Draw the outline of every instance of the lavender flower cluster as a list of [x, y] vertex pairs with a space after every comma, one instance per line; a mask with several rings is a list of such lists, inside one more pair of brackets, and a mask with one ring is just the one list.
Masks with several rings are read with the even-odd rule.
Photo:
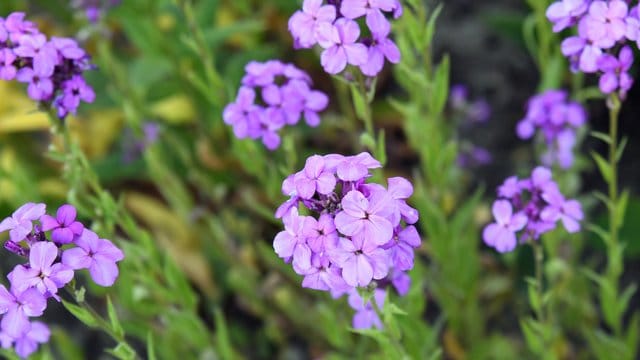
[[320, 91], [311, 89], [312, 82], [310, 77], [303, 71], [292, 64], [283, 63], [277, 60], [272, 60], [263, 63], [252, 61], [245, 66], [246, 73], [234, 102], [227, 105], [223, 113], [224, 122], [233, 127], [234, 134], [239, 138], [262, 139], [263, 144], [270, 150], [276, 149], [280, 144], [280, 137], [277, 132], [286, 125], [296, 125], [303, 115], [308, 126], [314, 127], [319, 125], [320, 119], [318, 112], [323, 111], [328, 105], [328, 96]]
[[[289, 20], [289, 30], [294, 39], [294, 47], [299, 48], [311, 48], [318, 43], [323, 50], [321, 56], [321, 63], [327, 73], [334, 74], [342, 72], [348, 64], [359, 67], [363, 74], [370, 76], [375, 76], [383, 69], [385, 58], [392, 63], [398, 63], [400, 59], [400, 52], [397, 46], [389, 37], [391, 30], [391, 25], [387, 18], [385, 13], [391, 13], [394, 18], [401, 17], [403, 10], [399, 0], [326, 0], [304, 0], [302, 9], [294, 13]], [[361, 28], [356, 20], [362, 17], [366, 17], [364, 23], [370, 36], [360, 38]]]
[[465, 135], [477, 131], [476, 126], [487, 122], [491, 115], [491, 109], [489, 104], [485, 99], [471, 100], [468, 87], [462, 84], [456, 84], [451, 87], [449, 95], [448, 104], [452, 119], [456, 123], [458, 131], [461, 136], [459, 147], [459, 154], [457, 160], [459, 166], [465, 168], [475, 167], [489, 164], [492, 160], [492, 155], [486, 148], [477, 145], [466, 139]]
[[94, 90], [84, 81], [83, 72], [92, 68], [88, 56], [74, 39], [53, 37], [48, 40], [45, 35], [39, 32], [34, 23], [24, 20], [25, 14], [18, 12], [10, 13], [6, 18], [0, 18], [0, 80], [15, 80], [28, 84], [27, 92], [30, 97], [45, 107], [54, 106], [59, 117], [63, 118], [70, 113], [75, 114], [80, 102], [93, 102], [95, 95]]
[[623, 99], [634, 81], [628, 72], [633, 62], [633, 54], [631, 48], [624, 44], [628, 41], [640, 43], [640, 16], [637, 5], [630, 8], [629, 1], [617, 0], [606, 1], [578, 0], [560, 0], [550, 5], [546, 13], [548, 19], [554, 24], [553, 29], [556, 33], [570, 27], [577, 26], [577, 35], [566, 38], [562, 43], [562, 53], [569, 58], [573, 71], [581, 71], [585, 73], [600, 73], [599, 86], [602, 93], [609, 94], [617, 91]]
[[[414, 225], [418, 219], [418, 212], [405, 203], [413, 191], [412, 183], [401, 177], [388, 178], [388, 188], [376, 183], [365, 183], [366, 179], [371, 176], [369, 170], [382, 167], [369, 153], [364, 152], [354, 156], [344, 156], [336, 154], [311, 156], [306, 161], [304, 169], [286, 178], [283, 183], [282, 192], [291, 197], [277, 209], [276, 217], [283, 219], [285, 230], [277, 234], [273, 243], [276, 254], [287, 262], [291, 262], [296, 273], [304, 276], [301, 286], [312, 289], [329, 291], [336, 297], [347, 293], [355, 297], [357, 287], [393, 285], [399, 294], [404, 295], [409, 290], [410, 280], [405, 272], [414, 266], [414, 249], [420, 245], [421, 239]], [[354, 327], [369, 327], [374, 323], [365, 324], [354, 319]], [[299, 214], [298, 207], [300, 203], [304, 206], [306, 215]], [[364, 303], [355, 310], [362, 311], [367, 309]]]
[[516, 234], [520, 231], [520, 243], [530, 240], [536, 240], [543, 234], [556, 228], [557, 222], [561, 221], [565, 229], [570, 233], [574, 233], [580, 230], [580, 222], [583, 218], [582, 208], [578, 201], [565, 199], [558, 186], [553, 180], [551, 171], [544, 167], [538, 167], [533, 170], [530, 178], [519, 179], [515, 176], [509, 177], [498, 189], [499, 199], [495, 201], [492, 207], [492, 212], [496, 222], [487, 225], [483, 232], [483, 238], [485, 243], [500, 252], [508, 252], [513, 250], [518, 242]]
[[543, 156], [543, 163], [548, 166], [556, 162], [563, 168], [570, 168], [574, 161], [573, 150], [576, 143], [577, 130], [586, 123], [587, 116], [582, 104], [568, 99], [568, 93], [563, 90], [548, 90], [529, 99], [525, 117], [518, 123], [516, 133], [522, 139], [528, 139], [533, 137], [537, 131], [543, 138], [548, 149]]
[[93, 23], [97, 23], [103, 15], [105, 11], [120, 4], [121, 0], [73, 0], [71, 4], [72, 7], [78, 9], [83, 10], [89, 22]]
[[[111, 286], [119, 275], [116, 263], [124, 258], [123, 252], [108, 240], [103, 239], [76, 220], [76, 209], [70, 205], [63, 205], [58, 209], [55, 217], [45, 214], [46, 204], [26, 203], [0, 223], [0, 232], [9, 231], [10, 239], [5, 242], [4, 247], [11, 252], [27, 259], [28, 263], [16, 266], [8, 275], [10, 286], [8, 290], [4, 285], [0, 285], [0, 312], [3, 316], [0, 322], [0, 345], [4, 348], [14, 347], [17, 354], [23, 358], [28, 356], [36, 350], [39, 343], [46, 343], [50, 335], [49, 330], [45, 324], [35, 321], [31, 322], [29, 318], [41, 316], [46, 308], [48, 299], [53, 298], [59, 301], [58, 290], [70, 282], [74, 276], [74, 270], [87, 269], [95, 283], [102, 286]], [[33, 225], [37, 219], [39, 224]], [[47, 236], [48, 231], [50, 242]]]

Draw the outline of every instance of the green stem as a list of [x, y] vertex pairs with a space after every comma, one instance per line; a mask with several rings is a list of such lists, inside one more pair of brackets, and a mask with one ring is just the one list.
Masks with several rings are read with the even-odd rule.
[[[399, 359], [409, 359], [409, 358], [404, 348], [400, 342], [396, 337], [389, 333], [387, 333], [387, 337], [390, 341], [394, 348], [397, 354]], [[370, 298], [370, 302], [376, 314], [380, 320], [385, 326], [384, 319], [382, 311], [376, 302], [374, 293], [372, 293]], [[386, 325], [383, 330], [387, 328]], [[372, 291], [375, 292], [375, 290]]]
[[365, 79], [361, 74], [359, 74], [357, 83], [358, 85], [358, 90], [360, 94], [365, 101], [366, 102], [363, 111], [361, 115], [364, 123], [366, 132], [370, 135], [372, 139], [376, 140], [373, 124], [373, 121], [371, 109], [371, 104], [368, 92], [366, 88]]
[[[615, 92], [609, 96], [607, 104], [609, 108], [610, 125], [609, 130], [609, 155], [610, 179], [608, 184], [609, 200], [609, 204], [608, 208], [609, 214], [609, 240], [607, 252], [608, 256], [607, 271], [607, 276], [614, 288], [615, 293], [618, 294], [618, 281], [619, 277], [622, 272], [622, 251], [619, 251], [619, 231], [620, 225], [618, 215], [619, 201], [618, 178], [618, 159], [617, 155], [618, 151], [618, 126], [621, 101]], [[621, 335], [621, 322], [619, 317], [612, 326], [616, 335]]]
[[217, 89], [225, 89], [224, 81], [215, 69], [214, 63], [214, 59], [207, 45], [204, 35], [195, 18], [193, 6], [191, 0], [183, 0], [179, 2], [189, 29], [194, 39], [195, 46], [199, 56], [202, 60], [206, 78], [209, 86], [209, 92], [208, 96], [209, 100], [216, 99], [216, 98], [223, 99], [224, 93], [216, 90]]
[[98, 328], [103, 331], [119, 344], [125, 344], [133, 353], [135, 359], [141, 359], [141, 358], [132, 346], [128, 343], [123, 334], [120, 334], [113, 330], [111, 324], [98, 313], [90, 304], [85, 301], [84, 296], [76, 296], [77, 293], [73, 285], [69, 284], [63, 288], [65, 292], [71, 296], [77, 304], [89, 312], [96, 323]]
[[535, 265], [536, 293], [536, 295], [539, 306], [536, 312], [536, 316], [538, 320], [541, 324], [546, 324], [547, 319], [546, 314], [545, 306], [543, 302], [544, 293], [543, 288], [543, 277], [544, 255], [544, 250], [542, 244], [540, 244], [539, 240], [532, 240], [531, 242], [534, 251]]

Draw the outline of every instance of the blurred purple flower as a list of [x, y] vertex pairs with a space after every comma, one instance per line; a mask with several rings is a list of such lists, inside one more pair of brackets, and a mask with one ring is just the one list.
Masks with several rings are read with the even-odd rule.
[[620, 94], [623, 99], [626, 95], [627, 91], [631, 88], [633, 81], [632, 77], [628, 73], [633, 63], [633, 52], [629, 46], [624, 46], [620, 51], [618, 58], [612, 55], [608, 54], [603, 55], [598, 61], [598, 69], [604, 73], [600, 76], [599, 86], [600, 90], [605, 94], [611, 93], [619, 89]]
[[304, 0], [302, 10], [296, 11], [289, 20], [288, 24], [288, 28], [294, 39], [295, 48], [312, 48], [317, 42], [316, 35], [318, 24], [323, 23], [333, 23], [336, 17], [336, 8], [332, 5], [323, 5], [323, 0]]
[[16, 210], [11, 217], [5, 218], [0, 224], [0, 233], [9, 230], [11, 241], [17, 243], [26, 238], [28, 234], [32, 231], [33, 227], [32, 221], [37, 220], [46, 212], [46, 205], [44, 204], [26, 203]]
[[[357, 291], [350, 291], [348, 298], [348, 302], [351, 308], [353, 308], [356, 312], [353, 318], [352, 325], [354, 329], [368, 329], [374, 327], [382, 329], [383, 325], [371, 303], [371, 300], [365, 304], [363, 298], [359, 295]], [[386, 296], [386, 292], [380, 289], [376, 289], [372, 298], [375, 302], [378, 308], [382, 309], [384, 306]]]
[[4, 314], [0, 323], [2, 331], [13, 338], [19, 338], [24, 332], [28, 330], [29, 325], [28, 317], [35, 317], [41, 315], [46, 307], [46, 300], [43, 294], [34, 288], [30, 288], [23, 291], [16, 291], [13, 287], [10, 291], [6, 289], [4, 285], [0, 285], [0, 314]]

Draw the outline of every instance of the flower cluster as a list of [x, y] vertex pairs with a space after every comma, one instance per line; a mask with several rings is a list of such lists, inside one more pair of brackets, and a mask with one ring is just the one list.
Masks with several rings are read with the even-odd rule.
[[280, 137], [277, 132], [286, 125], [295, 125], [303, 115], [306, 122], [311, 127], [319, 126], [320, 120], [318, 112], [322, 111], [328, 106], [328, 99], [327, 95], [319, 91], [311, 89], [312, 81], [306, 73], [292, 64], [288, 64], [275, 60], [262, 63], [253, 61], [247, 64], [245, 68], [246, 72], [236, 98], [234, 102], [227, 105], [223, 113], [225, 123], [232, 126], [235, 135], [240, 138], [262, 139], [263, 144], [270, 150], [276, 149], [280, 144]]
[[[0, 312], [3, 316], [0, 322], [0, 345], [4, 348], [14, 347], [18, 355], [26, 357], [37, 349], [38, 343], [47, 342], [50, 334], [46, 325], [39, 322], [32, 322], [28, 318], [41, 316], [46, 308], [48, 298], [59, 300], [58, 290], [70, 282], [74, 276], [74, 270], [88, 269], [93, 281], [102, 286], [111, 286], [119, 275], [116, 263], [124, 258], [123, 252], [108, 240], [103, 239], [76, 220], [76, 209], [70, 205], [63, 205], [58, 209], [55, 217], [45, 214], [46, 208], [45, 204], [27, 203], [19, 208], [9, 217], [0, 222], [0, 232], [9, 231], [9, 238], [3, 246], [11, 252], [27, 259], [27, 263], [15, 267], [8, 275], [10, 285], [8, 290], [4, 285], [0, 285]], [[33, 224], [38, 219], [39, 224]]]
[[[301, 286], [314, 289], [329, 291], [338, 296], [361, 287], [368, 287], [374, 279], [379, 281], [374, 285], [383, 286], [391, 283], [402, 296], [409, 290], [409, 279], [405, 272], [413, 267], [414, 249], [420, 245], [420, 237], [414, 225], [418, 219], [418, 212], [405, 203], [414, 190], [410, 182], [401, 177], [388, 178], [388, 188], [378, 184], [364, 182], [370, 175], [369, 170], [381, 167], [380, 163], [369, 154], [364, 152], [355, 156], [329, 155], [313, 155], [307, 159], [304, 169], [286, 178], [282, 187], [283, 193], [291, 197], [277, 209], [276, 217], [283, 219], [285, 230], [276, 235], [273, 245], [279, 257], [291, 262], [295, 271], [304, 277]], [[305, 212], [313, 215], [301, 215], [298, 210], [300, 202], [306, 208]]]
[[73, 0], [71, 4], [72, 8], [83, 10], [88, 20], [92, 23], [97, 23], [102, 16], [105, 11], [120, 4], [121, 0]]
[[525, 117], [518, 123], [516, 131], [518, 136], [522, 139], [528, 139], [533, 137], [538, 130], [548, 147], [543, 157], [543, 163], [548, 166], [556, 162], [563, 168], [569, 168], [573, 163], [573, 149], [576, 142], [577, 131], [586, 121], [586, 113], [582, 105], [577, 102], [569, 100], [567, 92], [562, 90], [548, 90], [530, 98], [527, 104], [527, 111]]
[[[400, 59], [400, 52], [397, 46], [389, 37], [391, 25], [387, 18], [385, 13], [389, 13], [395, 18], [401, 17], [403, 10], [399, 0], [326, 0], [304, 0], [302, 9], [294, 13], [289, 20], [288, 27], [294, 39], [295, 48], [310, 48], [317, 44], [324, 49], [321, 55], [321, 63], [327, 73], [334, 74], [342, 72], [348, 64], [359, 67], [363, 74], [370, 76], [376, 76], [382, 69], [386, 58], [390, 63], [398, 63]], [[362, 29], [356, 20], [364, 16], [367, 36], [360, 37]]]
[[559, 0], [550, 5], [546, 13], [547, 17], [554, 25], [553, 29], [556, 33], [568, 27], [577, 26], [577, 35], [565, 39], [562, 43], [562, 53], [570, 59], [572, 71], [581, 71], [585, 73], [600, 73], [599, 87], [603, 93], [608, 94], [618, 91], [621, 97], [625, 97], [633, 82], [632, 78], [628, 72], [633, 62], [633, 53], [629, 46], [624, 45], [627, 41], [640, 42], [640, 18], [637, 5], [629, 9], [629, 1], [619, 0], [604, 1], [580, 0]]
[[92, 68], [88, 56], [74, 39], [53, 37], [48, 40], [44, 34], [40, 33], [33, 23], [24, 20], [25, 13], [15, 12], [4, 18], [0, 18], [0, 80], [15, 80], [28, 84], [27, 92], [30, 97], [46, 108], [53, 106], [57, 111], [58, 117], [63, 118], [70, 113], [74, 115], [81, 101], [91, 102], [96, 98], [93, 89], [84, 81], [83, 72]]
[[555, 229], [560, 219], [568, 233], [574, 233], [580, 230], [580, 221], [584, 218], [580, 203], [575, 200], [566, 200], [553, 180], [551, 171], [547, 168], [538, 167], [533, 170], [530, 178], [519, 179], [515, 176], [509, 177], [498, 189], [499, 199], [494, 202], [492, 212], [496, 222], [487, 225], [483, 232], [483, 238], [485, 243], [500, 252], [508, 252], [513, 250], [518, 242], [516, 234], [520, 232], [520, 242], [524, 242], [530, 239], [537, 240], [542, 234]]
[[459, 153], [457, 160], [458, 165], [465, 168], [480, 166], [488, 164], [492, 161], [492, 155], [486, 148], [477, 145], [468, 140], [472, 133], [477, 133], [477, 125], [486, 123], [489, 119], [491, 115], [491, 107], [485, 99], [470, 100], [468, 87], [461, 84], [451, 86], [448, 102], [451, 120], [457, 126], [457, 130], [460, 136]]

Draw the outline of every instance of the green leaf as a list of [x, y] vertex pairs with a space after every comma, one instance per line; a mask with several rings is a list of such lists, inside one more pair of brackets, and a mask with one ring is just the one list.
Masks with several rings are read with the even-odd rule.
[[146, 343], [147, 356], [148, 360], [157, 360], [157, 358], [155, 352], [155, 348], [154, 344], [153, 335], [151, 331], [150, 331], [148, 332], [147, 333], [147, 345]]
[[360, 136], [360, 143], [365, 147], [371, 150], [376, 149], [376, 142], [375, 140], [370, 134], [366, 133], [362, 133]]
[[120, 343], [114, 348], [106, 351], [110, 353], [120, 360], [132, 360], [136, 359], [136, 353], [128, 344], [124, 343]]
[[594, 131], [593, 131], [589, 133], [591, 136], [601, 140], [607, 144], [611, 144], [612, 143], [612, 139], [611, 138], [608, 134], [600, 132]]
[[63, 299], [62, 302], [64, 306], [71, 314], [82, 322], [86, 325], [90, 327], [98, 327], [98, 322], [90, 311], [84, 308], [69, 302]]
[[435, 71], [433, 83], [433, 90], [430, 102], [430, 112], [435, 116], [441, 114], [446, 104], [449, 92], [449, 80], [450, 64], [448, 55], [444, 57]]
[[544, 344], [543, 340], [544, 330], [541, 324], [535, 320], [531, 318], [527, 318], [520, 321], [520, 325], [524, 335], [526, 341], [528, 346], [534, 353], [539, 354], [548, 349], [544, 349]]
[[587, 224], [587, 229], [599, 236], [604, 242], [605, 244], [609, 244], [610, 242], [610, 236], [609, 232], [600, 226], [595, 224]]
[[635, 312], [632, 317], [627, 328], [626, 339], [626, 344], [630, 354], [632, 358], [637, 358], [636, 356], [638, 352], [640, 337], [640, 312]]
[[619, 227], [623, 225], [626, 212], [629, 200], [630, 194], [628, 190], [624, 190], [626, 191], [623, 191], [619, 199], [619, 201], [615, 210], [616, 211], [615, 216], [616, 222], [615, 226]]
[[592, 151], [591, 154], [595, 161], [604, 179], [607, 183], [611, 183], [613, 176], [612, 170], [608, 162], [600, 155]]
[[[356, 83], [352, 83], [350, 87], [352, 96], [352, 99], [356, 113], [359, 119], [364, 119], [366, 115], [366, 108], [368, 105], [363, 95], [360, 91]], [[372, 147], [372, 149], [374, 148], [376, 147]]]
[[216, 349], [222, 358], [223, 359], [235, 359], [236, 357], [233, 351], [233, 347], [230, 340], [228, 332], [228, 327], [225, 320], [224, 316], [222, 312], [219, 308], [214, 309], [214, 314], [216, 329]]
[[124, 331], [120, 323], [118, 318], [117, 313], [109, 296], [107, 296], [107, 306], [108, 314], [112, 329], [117, 336], [122, 337], [124, 336]]
[[628, 137], [626, 136], [624, 136], [618, 146], [618, 148], [616, 154], [616, 161], [619, 162], [622, 156], [628, 142]]
[[384, 129], [380, 129], [378, 133], [377, 147], [376, 154], [377, 159], [383, 166], [385, 165], [387, 161], [386, 148], [385, 133]]
[[535, 278], [528, 277], [524, 280], [527, 282], [528, 286], [528, 294], [529, 302], [533, 311], [537, 313], [538, 312], [540, 311], [541, 307], [540, 299], [539, 299], [537, 291], [538, 285]]

